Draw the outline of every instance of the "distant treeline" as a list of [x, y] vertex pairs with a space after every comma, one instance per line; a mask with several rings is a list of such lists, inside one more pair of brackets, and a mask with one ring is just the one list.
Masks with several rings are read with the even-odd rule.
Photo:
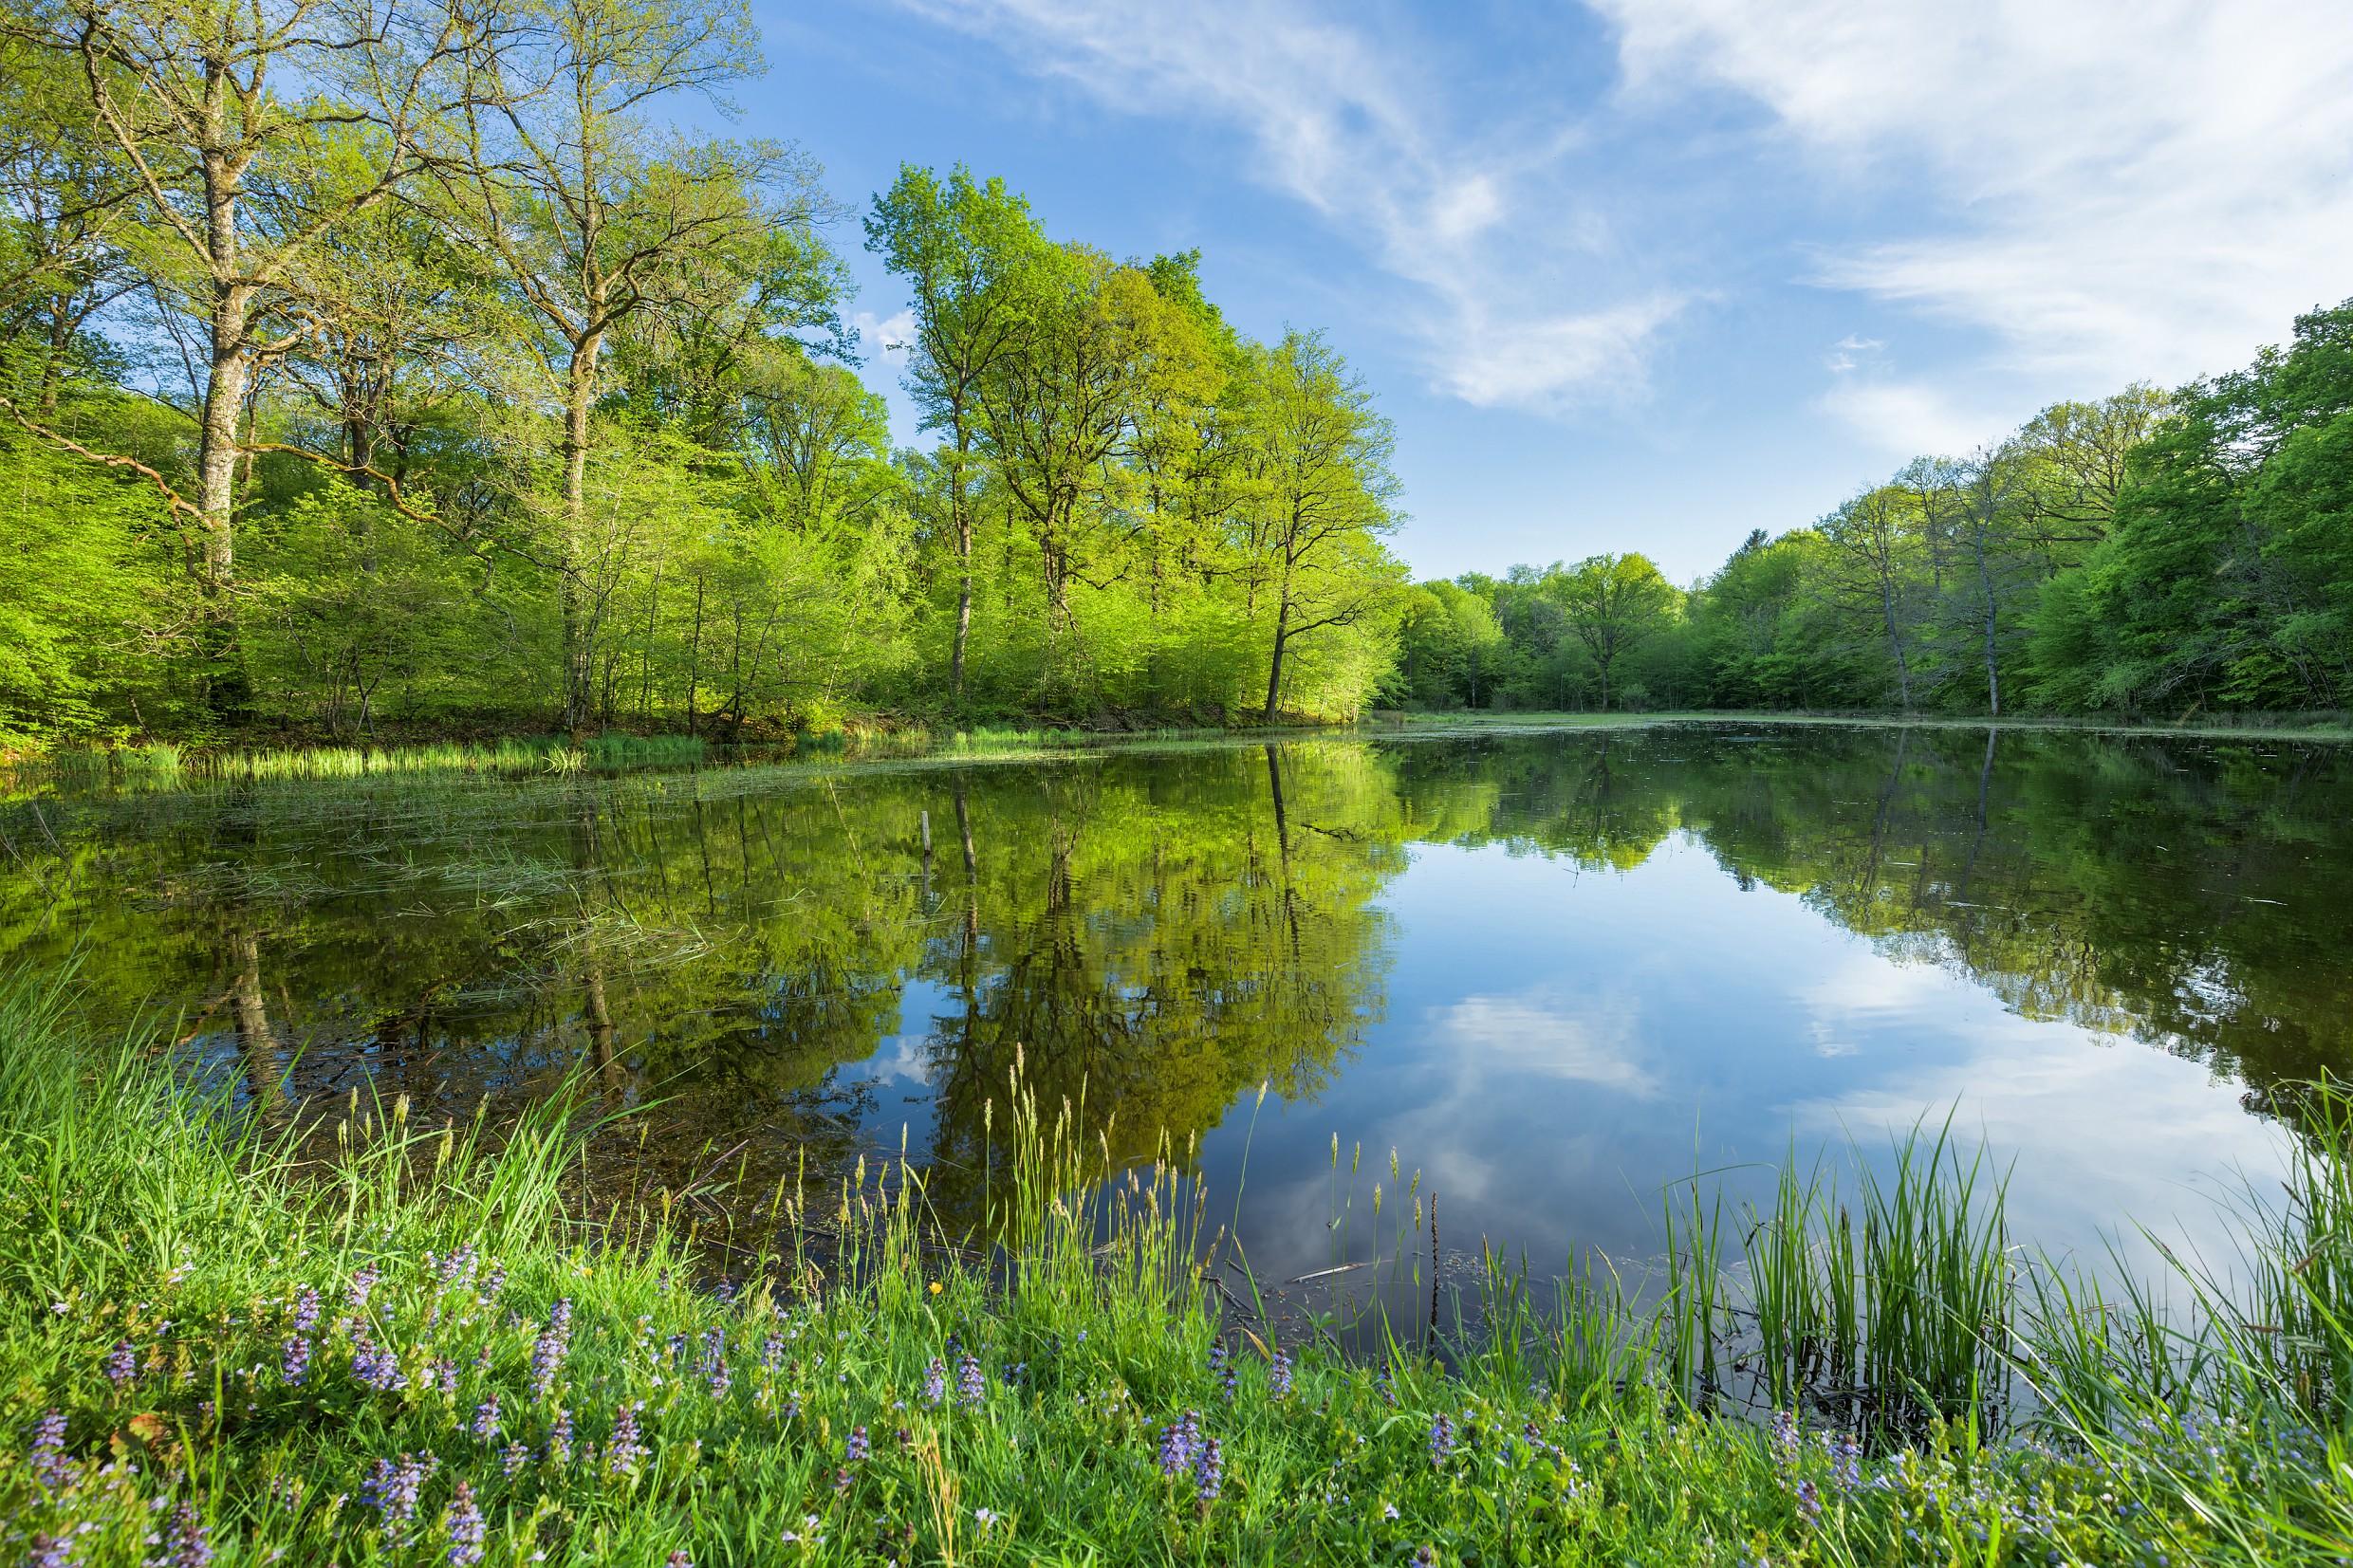
[[1049, 237], [1001, 183], [910, 168], [865, 212], [862, 236], [913, 295], [906, 382], [923, 411], [924, 450], [893, 450], [882, 401], [856, 377], [837, 231], [860, 231], [794, 148], [693, 134], [651, 119], [671, 103], [720, 97], [764, 69], [742, 0], [299, 1], [276, 7], [61, 0], [0, 20], [0, 739], [375, 733], [380, 726], [670, 729], [725, 738], [834, 727], [849, 712], [1350, 716], [1385, 674], [1401, 568], [1381, 544], [1394, 521], [1389, 429], [1340, 356], [1312, 332], [1249, 341], [1203, 297], [1191, 254], [1132, 262]]
[[1395, 692], [1417, 707], [1850, 709], [2149, 712], [2353, 708], [2353, 302], [2298, 318], [2290, 346], [2264, 349], [2250, 367], [2167, 393], [2139, 385], [2097, 403], [2058, 403], [2006, 440], [1960, 457], [1922, 457], [1812, 525], [1773, 537], [1758, 529], [1707, 580], [1678, 590], [1640, 553], [1417, 585], [1401, 615]]

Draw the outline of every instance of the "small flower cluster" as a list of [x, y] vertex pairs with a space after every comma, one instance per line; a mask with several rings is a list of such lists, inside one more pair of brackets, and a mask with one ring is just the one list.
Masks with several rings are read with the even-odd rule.
[[706, 1332], [703, 1337], [702, 1372], [713, 1400], [725, 1400], [732, 1386], [732, 1374], [726, 1358], [726, 1337], [724, 1330], [715, 1327]]
[[1237, 1375], [1229, 1352], [1223, 1342], [1213, 1342], [1209, 1354], [1209, 1372], [1218, 1381], [1223, 1398], [1230, 1404], [1234, 1400], [1237, 1385]]
[[1291, 1388], [1293, 1373], [1293, 1361], [1278, 1345], [1273, 1351], [1269, 1359], [1268, 1374], [1268, 1389], [1271, 1397], [1279, 1401], [1288, 1396]]
[[374, 1287], [380, 1278], [380, 1270], [371, 1263], [355, 1272], [346, 1289], [346, 1304], [353, 1313], [363, 1313], [368, 1307]]
[[560, 1468], [569, 1464], [572, 1458], [573, 1420], [569, 1408], [559, 1408], [550, 1425], [544, 1458], [551, 1467]]
[[1428, 1454], [1433, 1469], [1443, 1469], [1457, 1446], [1457, 1439], [1454, 1424], [1448, 1415], [1441, 1412], [1433, 1417], [1428, 1435]]
[[530, 1372], [535, 1396], [545, 1399], [552, 1390], [568, 1353], [572, 1308], [568, 1298], [558, 1301], [551, 1312], [548, 1325], [536, 1338], [530, 1364]]
[[405, 1545], [416, 1519], [422, 1486], [437, 1467], [438, 1460], [429, 1451], [420, 1455], [402, 1453], [397, 1462], [390, 1459], [377, 1459], [370, 1476], [360, 1490], [362, 1503], [378, 1510], [380, 1527], [389, 1546]]
[[1822, 1441], [1830, 1460], [1833, 1484], [1843, 1495], [1851, 1495], [1862, 1486], [1862, 1448], [1852, 1435], [1825, 1432]]
[[1179, 1418], [1163, 1429], [1160, 1441], [1159, 1467], [1164, 1476], [1173, 1478], [1185, 1472], [1192, 1467], [1199, 1445], [1200, 1433], [1200, 1414], [1188, 1409]]
[[193, 1502], [182, 1502], [174, 1513], [164, 1543], [167, 1549], [159, 1562], [171, 1568], [206, 1568], [213, 1557], [208, 1532]]
[[35, 1426], [28, 1455], [29, 1468], [45, 1489], [55, 1491], [68, 1479], [68, 1469], [63, 1452], [67, 1428], [66, 1416], [59, 1410], [51, 1407]]
[[1189, 1477], [1194, 1483], [1196, 1504], [1204, 1511], [1220, 1496], [1223, 1478], [1223, 1449], [1218, 1439], [1202, 1434], [1200, 1411], [1188, 1410], [1162, 1430], [1158, 1462], [1164, 1477], [1174, 1480]]
[[470, 1568], [483, 1560], [486, 1522], [468, 1482], [460, 1478], [455, 1484], [453, 1499], [446, 1511], [444, 1522], [449, 1544], [445, 1559], [452, 1568]]
[[351, 1367], [353, 1375], [365, 1386], [379, 1393], [399, 1392], [405, 1385], [405, 1378], [400, 1370], [398, 1356], [392, 1350], [376, 1344], [363, 1320], [354, 1331], [354, 1344]]
[[634, 1474], [649, 1452], [642, 1441], [637, 1414], [642, 1407], [642, 1401], [622, 1406], [617, 1416], [612, 1436], [606, 1448], [606, 1464], [611, 1474], [618, 1476]]

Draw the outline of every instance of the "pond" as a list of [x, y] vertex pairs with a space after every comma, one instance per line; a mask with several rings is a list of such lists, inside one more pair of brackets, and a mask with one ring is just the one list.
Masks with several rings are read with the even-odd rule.
[[2008, 1175], [2012, 1235], [2051, 1249], [2143, 1246], [2136, 1222], [2200, 1247], [2227, 1246], [2217, 1193], [2275, 1190], [2295, 1082], [2353, 1065], [2353, 754], [2323, 744], [1954, 728], [1708, 724], [1114, 749], [984, 764], [913, 763], [21, 793], [1, 807], [0, 914], [9, 950], [38, 964], [77, 952], [89, 1005], [108, 1029], [164, 1024], [264, 1109], [374, 1087], [436, 1118], [543, 1090], [577, 1067], [611, 1100], [647, 1107], [634, 1154], [648, 1180], [676, 1187], [723, 1171], [768, 1183], [906, 1149], [951, 1213], [973, 1214], [1013, 1071], [1118, 1158], [1148, 1158], [1163, 1140], [1196, 1170], [1262, 1278], [1282, 1281], [1389, 1251], [1402, 1205], [1436, 1193], [1453, 1269], [1491, 1244], [1549, 1274], [1587, 1248], [1636, 1261], [1658, 1252], [1662, 1191], [1695, 1175], [1737, 1196], [1761, 1190], [1784, 1156], [1883, 1159], [1892, 1130], [1946, 1124]]

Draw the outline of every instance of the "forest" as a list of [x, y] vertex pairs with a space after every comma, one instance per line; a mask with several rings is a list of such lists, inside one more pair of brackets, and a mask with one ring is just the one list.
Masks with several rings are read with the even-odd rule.
[[[261, 7], [70, 3], [11, 13], [0, 70], [8, 222], [0, 268], [6, 535], [0, 568], [0, 736], [371, 737], [380, 729], [671, 730], [729, 740], [841, 728], [843, 715], [1161, 712], [1204, 719], [1352, 716], [1385, 674], [1399, 566], [1381, 543], [1396, 522], [1390, 429], [1341, 355], [1311, 331], [1251, 341], [1201, 294], [1194, 254], [1134, 260], [1052, 237], [1002, 182], [910, 167], [861, 217], [795, 147], [682, 132], [663, 112], [716, 104], [764, 70], [750, 15], [732, 0], [573, 0], [483, 9], [429, 0], [295, 0]], [[916, 302], [907, 379], [929, 448], [894, 449], [881, 398], [860, 380], [840, 248], [862, 235]]]
[[[800, 148], [683, 129], [682, 112], [721, 110], [766, 68], [749, 12], [733, 0], [283, 1], [260, 7], [60, 0], [9, 8], [0, 48], [0, 748], [165, 738], [196, 745], [510, 733], [675, 733], [725, 742], [1007, 718], [1228, 725], [1346, 720], [1371, 708], [2193, 712], [2353, 706], [2353, 304], [2300, 318], [2290, 344], [2212, 380], [2050, 407], [2010, 438], [1958, 458], [1921, 458], [1805, 527], [1752, 534], [1712, 577], [1679, 587], [1639, 551], [1416, 585], [1387, 542], [1402, 519], [1393, 428], [1341, 351], [1313, 330], [1251, 341], [1203, 293], [1198, 252], [1131, 259], [1051, 234], [1002, 179], [911, 166], [862, 209], [836, 195]], [[922, 414], [916, 446], [899, 446], [845, 315], [848, 245], [873, 251], [911, 303], [903, 383]]]
[[2248, 367], [2167, 392], [2140, 383], [2095, 402], [2055, 403], [2008, 437], [1958, 457], [1921, 456], [1811, 524], [1777, 535], [1753, 530], [1712, 576], [1680, 589], [1639, 551], [1417, 585], [1403, 597], [1392, 700], [1426, 707], [2111, 713], [2170, 719], [2228, 710], [2334, 710], [2353, 707], [2353, 302], [2299, 317], [2287, 348], [2264, 348]]

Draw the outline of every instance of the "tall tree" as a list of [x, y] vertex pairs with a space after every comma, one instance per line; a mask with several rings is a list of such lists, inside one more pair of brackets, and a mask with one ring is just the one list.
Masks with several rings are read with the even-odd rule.
[[1240, 507], [1241, 567], [1254, 597], [1263, 594], [1272, 619], [1263, 718], [1272, 724], [1279, 714], [1287, 659], [1299, 639], [1323, 629], [1355, 623], [1389, 602], [1399, 575], [1380, 540], [1398, 524], [1393, 505], [1399, 489], [1390, 468], [1395, 432], [1374, 408], [1370, 391], [1320, 335], [1296, 332], [1249, 357], [1248, 494]]
[[915, 320], [908, 384], [924, 412], [924, 426], [947, 437], [942, 458], [952, 544], [957, 562], [958, 590], [948, 682], [951, 701], [962, 701], [973, 606], [976, 458], [982, 435], [982, 388], [992, 370], [1019, 342], [1029, 320], [1030, 296], [1022, 281], [1048, 249], [1023, 198], [1008, 193], [1001, 178], [979, 182], [960, 164], [946, 175], [904, 165], [891, 190], [878, 196], [865, 226], [869, 245], [914, 292]]
[[[787, 148], [769, 142], [738, 143], [657, 135], [642, 116], [655, 101], [678, 93], [697, 93], [724, 108], [723, 89], [762, 71], [754, 27], [739, 0], [544, 0], [499, 60], [487, 90], [467, 106], [462, 152], [441, 188], [499, 261], [523, 310], [542, 326], [532, 353], [561, 416], [557, 565], [565, 727], [578, 729], [591, 709], [596, 628], [573, 546], [587, 511], [587, 471], [605, 349], [618, 326], [639, 313], [683, 307], [698, 284], [713, 280], [708, 258], [735, 247], [756, 247], [771, 229], [810, 226], [824, 209], [812, 167]], [[739, 287], [740, 279], [719, 268], [718, 287]]]
[[1547, 580], [1548, 590], [1565, 613], [1569, 629], [1592, 657], [1600, 674], [1602, 709], [1608, 710], [1613, 675], [1626, 657], [1665, 627], [1678, 601], [1678, 593], [1646, 556], [1597, 554]]
[[1922, 547], [1918, 510], [1905, 490], [1880, 485], [1847, 501], [1817, 526], [1838, 569], [1834, 583], [1843, 598], [1868, 604], [1896, 673], [1900, 707], [1907, 712], [1914, 707], [1912, 640]]
[[188, 394], [198, 434], [194, 498], [173, 498], [200, 526], [200, 577], [211, 589], [224, 592], [234, 575], [233, 509], [240, 423], [258, 365], [299, 345], [315, 328], [306, 274], [324, 239], [432, 167], [435, 129], [470, 99], [480, 57], [494, 42], [482, 19], [454, 0], [69, 0], [38, 19], [42, 42], [80, 60], [88, 111], [134, 175], [151, 236], [152, 283], [164, 302], [197, 325], [198, 352]]

